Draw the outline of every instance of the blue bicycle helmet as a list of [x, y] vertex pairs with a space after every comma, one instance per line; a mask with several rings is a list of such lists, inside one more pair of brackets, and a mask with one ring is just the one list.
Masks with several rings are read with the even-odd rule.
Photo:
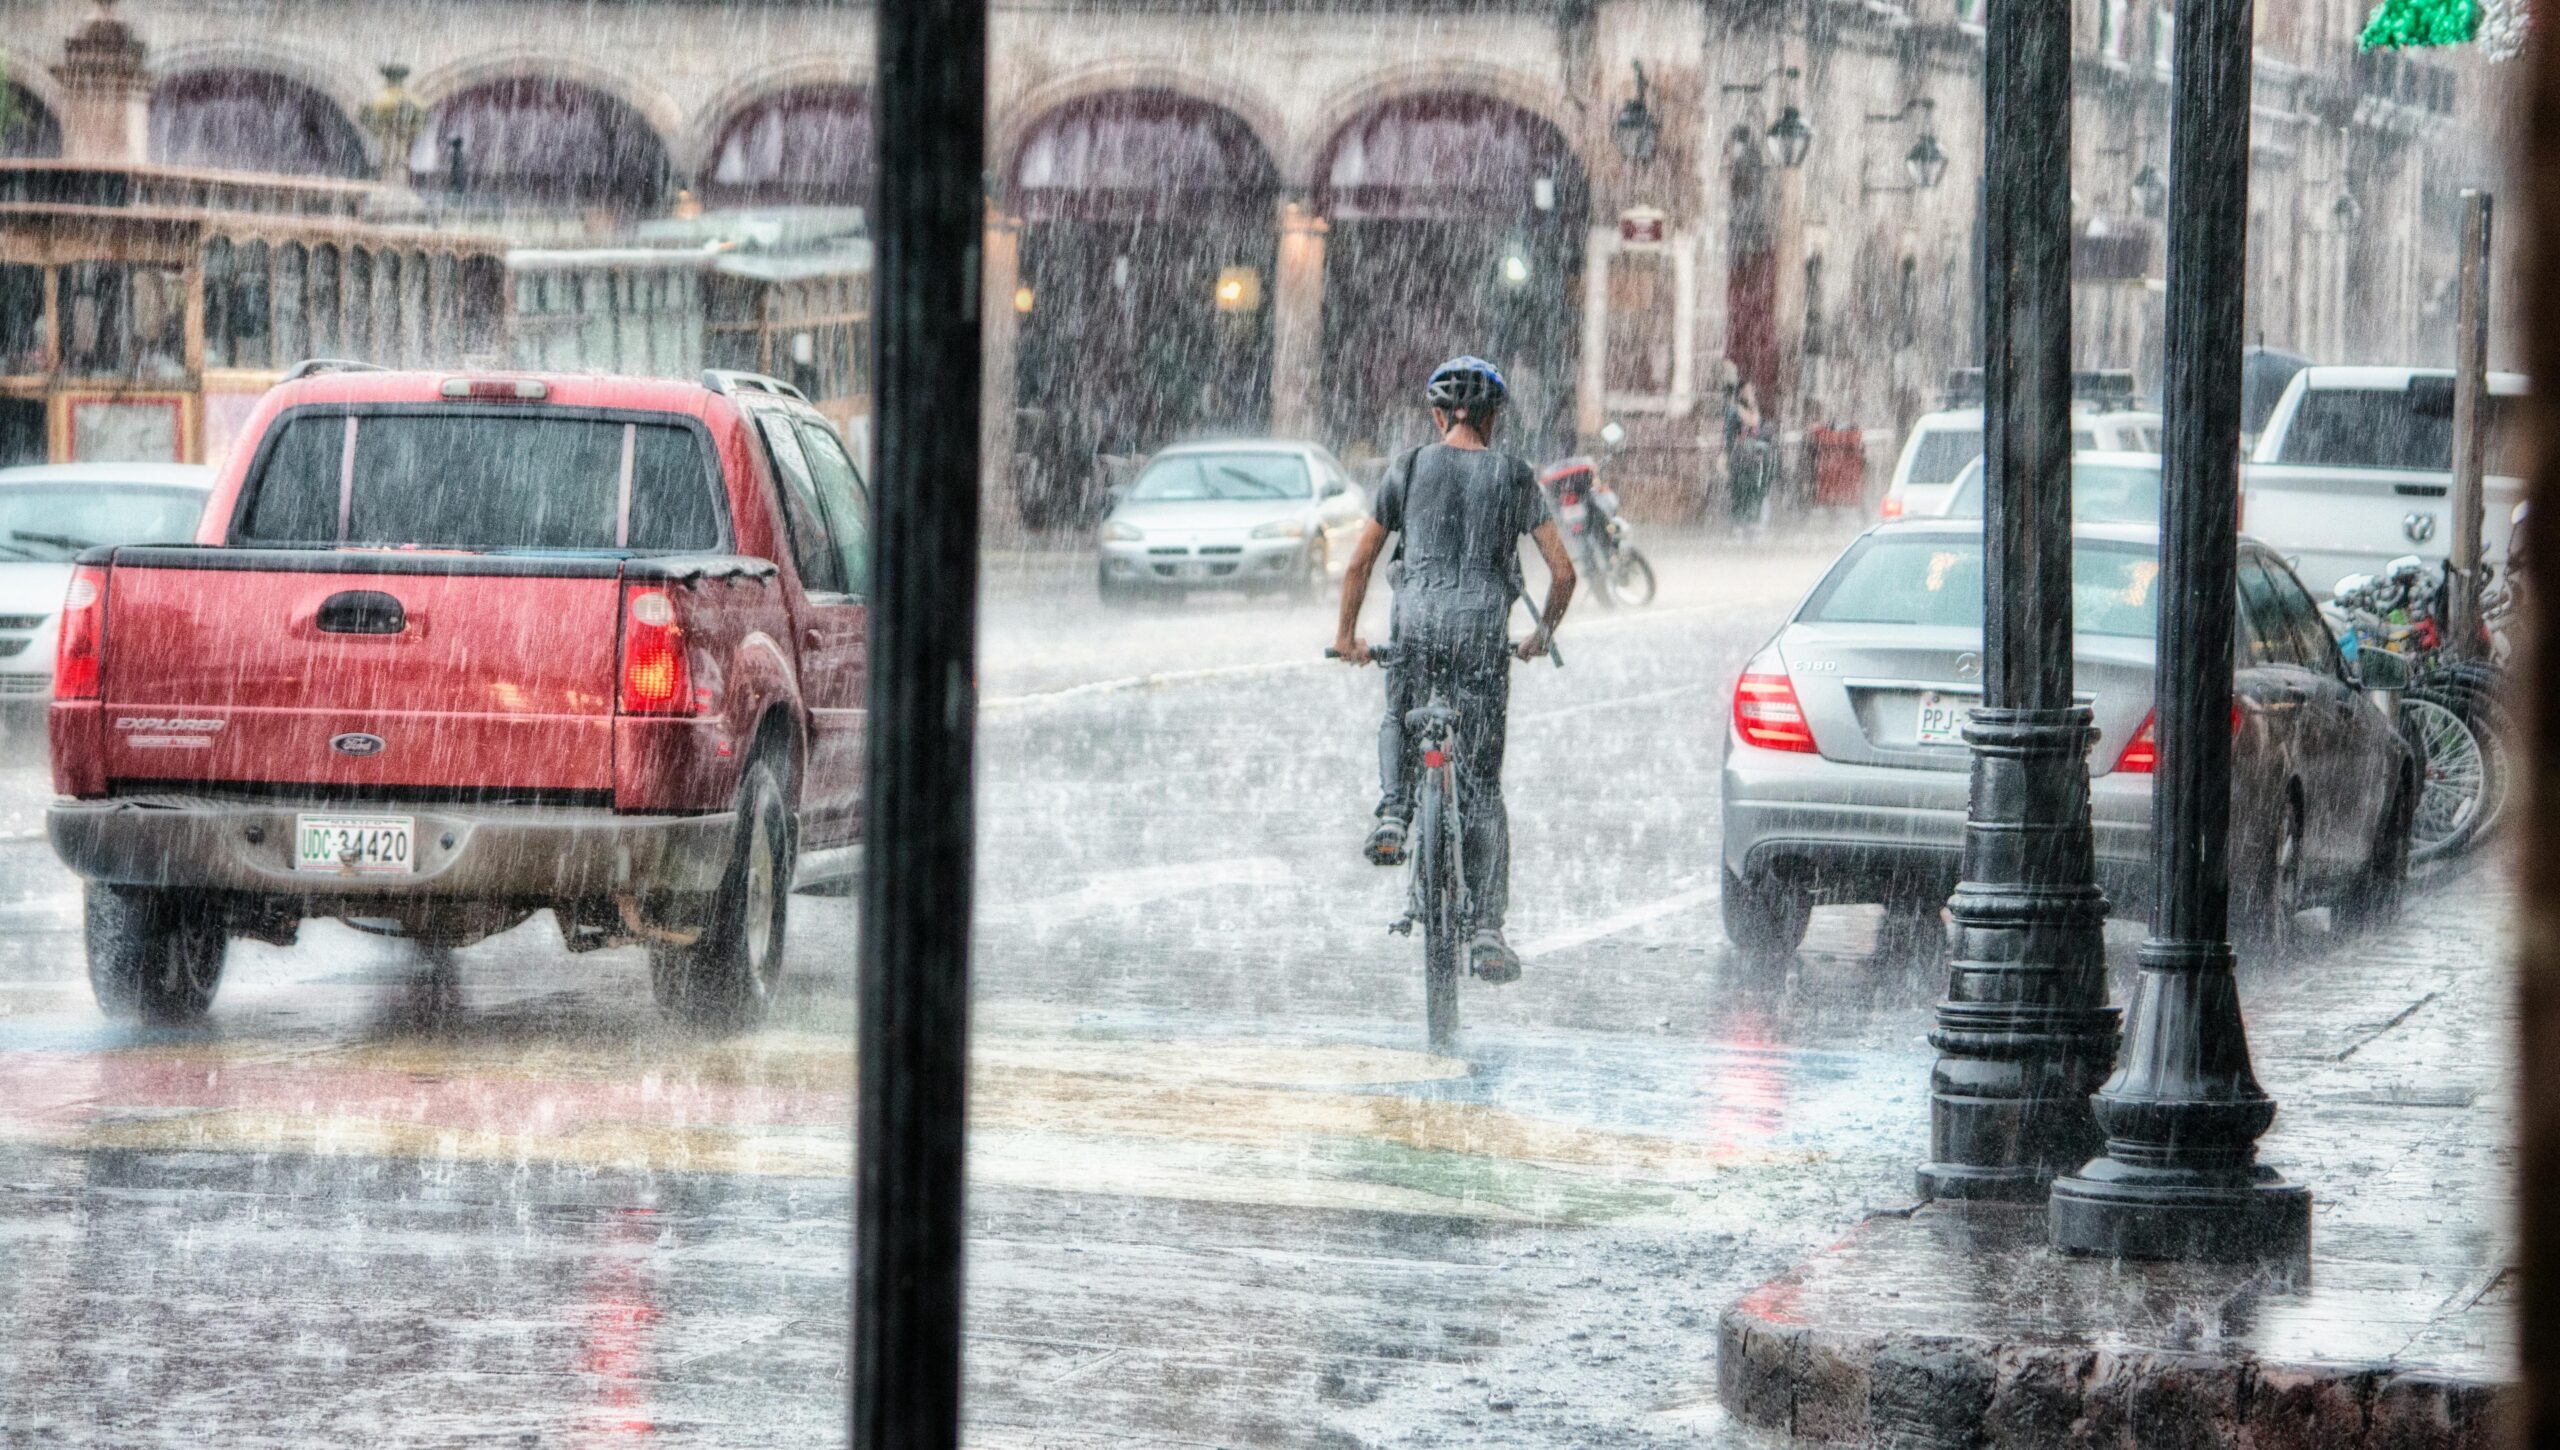
[[1426, 397], [1430, 407], [1478, 417], [1499, 409], [1507, 400], [1507, 386], [1498, 369], [1491, 363], [1473, 356], [1462, 355], [1444, 362], [1432, 373], [1426, 388]]

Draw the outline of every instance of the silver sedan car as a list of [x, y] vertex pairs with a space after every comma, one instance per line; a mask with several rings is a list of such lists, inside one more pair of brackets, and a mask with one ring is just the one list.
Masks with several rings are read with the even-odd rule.
[[1125, 603], [1146, 594], [1221, 589], [1319, 596], [1341, 572], [1368, 512], [1366, 496], [1329, 452], [1314, 444], [1263, 440], [1180, 445], [1156, 454], [1132, 482], [1118, 491], [1101, 527], [1097, 585], [1104, 603]]
[[[1980, 695], [1983, 559], [1980, 521], [1947, 519], [1882, 525], [1852, 543], [1773, 640], [1746, 665], [1734, 691], [1723, 766], [1723, 919], [1729, 939], [1750, 954], [1781, 957], [1801, 943], [1811, 906], [1882, 901], [1900, 932], [1926, 932], [1957, 881], [1968, 805], [1970, 753], [1960, 733]], [[2237, 923], [2259, 940], [2281, 943], [2301, 909], [2328, 904], [2354, 924], [2388, 919], [2398, 908], [2419, 781], [2417, 759], [2388, 712], [2352, 674], [2307, 592], [2279, 557], [2243, 538], [2238, 562], [2231, 871]], [[2083, 524], [2074, 530], [2075, 687], [2099, 729], [2089, 761], [2097, 876], [2120, 914], [2145, 912], [2151, 894], [2150, 819], [2156, 752], [2152, 715], [2158, 552], [2154, 527]]]

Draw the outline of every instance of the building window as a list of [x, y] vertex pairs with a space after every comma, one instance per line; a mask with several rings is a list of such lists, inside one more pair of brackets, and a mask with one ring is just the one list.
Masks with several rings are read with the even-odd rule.
[[2132, 20], [2131, 0], [2100, 0], [2098, 48], [2103, 59], [2123, 64], [2130, 59]]
[[63, 270], [63, 301], [65, 370], [76, 375], [134, 377], [155, 380], [178, 379], [185, 375], [184, 281], [182, 268], [162, 265], [97, 262], [76, 264]]
[[0, 264], [0, 374], [36, 374], [47, 370], [44, 296], [45, 270], [34, 265]]
[[2174, 58], [2174, 12], [2170, 6], [2164, 4], [2156, 7], [2154, 13], [2152, 62], [2156, 69], [2166, 72], [2172, 69]]
[[308, 278], [307, 314], [312, 355], [319, 357], [337, 357], [342, 355], [339, 255], [336, 246], [324, 244], [311, 248]]
[[300, 243], [286, 243], [276, 249], [274, 271], [274, 357], [279, 366], [312, 356], [306, 310], [305, 286], [308, 254]]
[[1983, 24], [1983, 10], [1984, 0], [1953, 0], [1955, 19], [1960, 25], [1977, 26]]

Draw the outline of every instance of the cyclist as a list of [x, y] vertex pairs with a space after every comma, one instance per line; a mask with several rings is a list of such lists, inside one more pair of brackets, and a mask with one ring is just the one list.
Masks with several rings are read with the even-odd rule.
[[[1389, 466], [1345, 575], [1335, 649], [1353, 666], [1371, 660], [1356, 627], [1373, 569], [1390, 535], [1399, 535], [1391, 632], [1398, 653], [1388, 672], [1380, 746], [1382, 797], [1363, 854], [1379, 866], [1402, 863], [1419, 767], [1405, 743], [1404, 718], [1440, 683], [1459, 713], [1462, 752], [1456, 766], [1465, 831], [1461, 849], [1477, 927], [1469, 952], [1470, 971], [1488, 983], [1517, 980], [1521, 962], [1504, 938], [1508, 875], [1507, 815], [1501, 791], [1508, 690], [1506, 650], [1527, 661], [1543, 656], [1575, 590], [1575, 571], [1528, 463], [1490, 446], [1508, 390], [1496, 367], [1464, 355], [1434, 369], [1425, 394], [1442, 441], [1403, 452]], [[1531, 535], [1553, 578], [1536, 630], [1511, 651], [1507, 619], [1523, 588], [1517, 540]]]

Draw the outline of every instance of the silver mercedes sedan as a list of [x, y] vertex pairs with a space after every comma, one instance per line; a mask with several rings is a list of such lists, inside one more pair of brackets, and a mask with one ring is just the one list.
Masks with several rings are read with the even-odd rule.
[[[1983, 558], [1980, 520], [1942, 519], [1883, 525], [1854, 540], [1775, 637], [1745, 667], [1734, 688], [1723, 763], [1723, 925], [1735, 945], [1756, 956], [1783, 956], [1799, 946], [1813, 905], [1883, 902], [1902, 932], [1927, 932], [1957, 881], [1968, 803], [1970, 753], [1960, 733], [1980, 695]], [[2350, 671], [2308, 593], [2278, 556], [2244, 537], [2237, 570], [2233, 800], [2230, 864], [2236, 923], [2258, 940], [2281, 944], [2302, 909], [2329, 904], [2349, 926], [2385, 920], [2397, 912], [2419, 779], [2417, 760], [2389, 712]], [[2155, 527], [2085, 524], [2074, 529], [2075, 688], [2099, 729], [2089, 762], [2097, 875], [2119, 915], [2146, 912], [2151, 891], [2150, 816], [2156, 753], [2152, 716], [2158, 553]], [[2395, 665], [2374, 664], [2376, 687], [2406, 685]]]
[[1328, 451], [1314, 444], [1267, 440], [1188, 444], [1156, 454], [1132, 482], [1118, 491], [1100, 529], [1097, 587], [1105, 604], [1126, 603], [1144, 594], [1216, 589], [1293, 593], [1302, 598], [1317, 597], [1340, 575], [1367, 514], [1367, 498]]

